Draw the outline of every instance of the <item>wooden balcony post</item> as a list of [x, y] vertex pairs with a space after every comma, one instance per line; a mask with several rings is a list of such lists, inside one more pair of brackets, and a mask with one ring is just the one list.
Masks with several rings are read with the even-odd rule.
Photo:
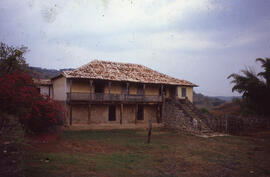
[[126, 94], [129, 95], [129, 83], [127, 81], [126, 86]]
[[72, 81], [74, 80], [70, 79], [70, 94], [72, 91]]
[[176, 86], [175, 89], [175, 96], [177, 99], [178, 95], [178, 86]]
[[111, 81], [109, 81], [108, 84], [108, 89], [110, 95], [111, 87]]
[[69, 94], [69, 98], [68, 99], [70, 100], [67, 100], [71, 102], [72, 100], [72, 79], [70, 79], [70, 83]]
[[145, 89], [146, 85], [144, 83], [143, 85], [143, 99], [145, 102]]
[[160, 123], [160, 107], [158, 103], [156, 107], [156, 109], [157, 107], [156, 112], [157, 123]]
[[91, 101], [92, 97], [92, 92], [93, 80], [90, 80], [89, 83], [90, 93], [89, 91], [90, 99]]
[[164, 92], [164, 87], [165, 86], [161, 85], [161, 91], [160, 96], [162, 96], [163, 98]]

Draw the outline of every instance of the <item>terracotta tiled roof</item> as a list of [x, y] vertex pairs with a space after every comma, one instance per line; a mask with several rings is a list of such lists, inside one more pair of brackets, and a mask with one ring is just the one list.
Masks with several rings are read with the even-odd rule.
[[52, 83], [50, 79], [38, 79], [34, 78], [33, 80], [35, 84], [40, 85], [52, 85]]
[[136, 64], [123, 63], [104, 61], [98, 60], [94, 60], [89, 63], [71, 71], [64, 71], [63, 74], [66, 78], [84, 78], [99, 79], [117, 81], [125, 81], [145, 83], [162, 84], [180, 85], [191, 86], [196, 86], [196, 85], [188, 81], [177, 79], [164, 74], [158, 72], [144, 66]]

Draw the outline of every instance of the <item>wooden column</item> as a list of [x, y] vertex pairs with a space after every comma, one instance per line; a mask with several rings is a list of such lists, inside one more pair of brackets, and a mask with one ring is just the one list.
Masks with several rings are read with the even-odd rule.
[[138, 104], [136, 104], [135, 109], [135, 125], [137, 123], [138, 109]]
[[161, 118], [162, 122], [164, 122], [165, 116], [165, 96], [163, 96], [162, 99], [162, 103], [161, 116], [162, 120]]
[[160, 109], [159, 104], [157, 104], [156, 109], [156, 115], [157, 123], [160, 123]]
[[111, 81], [109, 81], [108, 84], [108, 89], [110, 95], [111, 89]]
[[120, 124], [122, 124], [123, 118], [123, 104], [121, 104], [120, 107]]
[[145, 84], [143, 84], [143, 94], [145, 97], [145, 88], [146, 88]]
[[129, 95], [129, 83], [127, 81], [126, 86], [126, 94]]
[[159, 119], [160, 122], [158, 123], [162, 123], [163, 121], [162, 117], [163, 111], [162, 113], [163, 109], [162, 111], [162, 105], [158, 105], [159, 107], [159, 115], [160, 121]]
[[90, 99], [91, 101], [92, 99], [92, 92], [93, 80], [90, 80], [89, 83], [89, 87], [90, 91], [89, 89], [90, 93], [89, 91]]
[[88, 124], [90, 124], [91, 118], [91, 104], [88, 104]]
[[175, 96], [177, 99], [178, 95], [178, 86], [176, 86], [175, 89]]
[[70, 79], [70, 83], [69, 94], [69, 100], [71, 103], [72, 99], [72, 79]]
[[72, 125], [72, 104], [70, 102], [70, 125]]

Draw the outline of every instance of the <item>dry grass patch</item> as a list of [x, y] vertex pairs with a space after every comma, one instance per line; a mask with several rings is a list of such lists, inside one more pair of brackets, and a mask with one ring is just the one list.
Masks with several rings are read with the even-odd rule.
[[[244, 136], [234, 136], [203, 138], [185, 134], [171, 132], [161, 129], [156, 129], [153, 133], [151, 144], [146, 143], [147, 130], [103, 130], [65, 131], [61, 136], [57, 142], [33, 146], [31, 151], [26, 151], [24, 159], [24, 170], [26, 175], [37, 176], [65, 176], [137, 176], [157, 177], [188, 176], [270, 176], [270, 172], [269, 168], [270, 164], [270, 132], [266, 132], [262, 134], [256, 134], [256, 137]], [[50, 162], [44, 162], [47, 158]]]

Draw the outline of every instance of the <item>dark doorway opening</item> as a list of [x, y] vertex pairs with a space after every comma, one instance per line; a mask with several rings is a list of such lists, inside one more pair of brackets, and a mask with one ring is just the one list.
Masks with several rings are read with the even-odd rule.
[[114, 105], [110, 105], [109, 108], [109, 121], [115, 121], [116, 119], [116, 106]]
[[95, 83], [95, 93], [104, 93], [104, 83], [97, 83], [99, 82]]
[[175, 87], [171, 87], [169, 90], [169, 94], [171, 98], [175, 98], [176, 96], [176, 88]]
[[137, 119], [138, 120], [144, 120], [144, 106], [142, 105], [138, 105]]

